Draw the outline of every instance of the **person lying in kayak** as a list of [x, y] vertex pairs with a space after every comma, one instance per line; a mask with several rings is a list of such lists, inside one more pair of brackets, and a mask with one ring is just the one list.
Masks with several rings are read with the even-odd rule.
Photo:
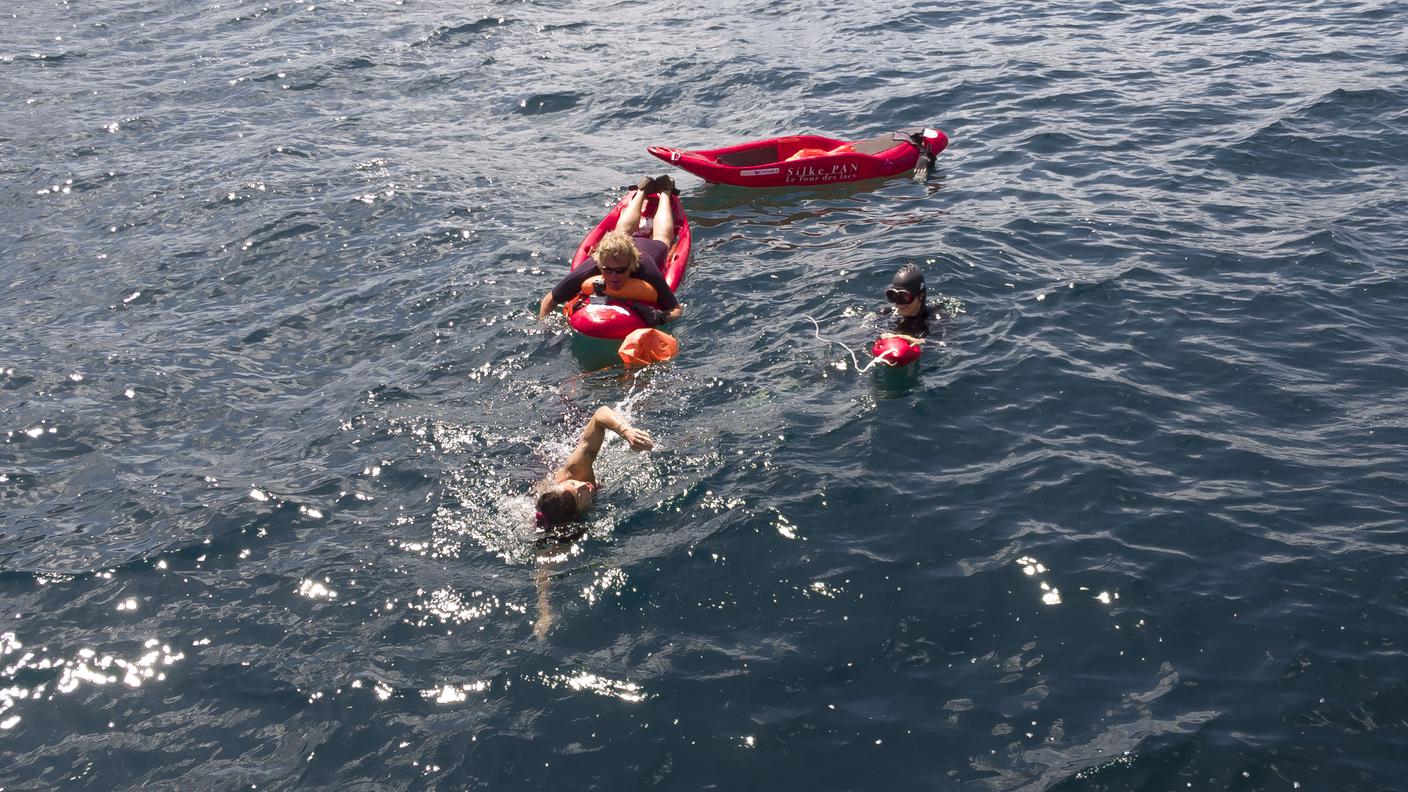
[[[644, 321], [653, 326], [678, 319], [684, 312], [661, 272], [676, 231], [671, 201], [667, 199], [674, 188], [673, 182], [667, 175], [654, 179], [643, 176], [626, 207], [621, 211], [615, 230], [604, 235], [589, 257], [580, 264], [541, 299], [538, 319], [546, 318], [556, 307], [578, 296], [584, 282], [600, 272], [608, 290], [620, 289], [629, 277], [639, 278], [654, 287], [657, 296], [655, 309], [645, 305], [634, 306]], [[636, 235], [647, 195], [657, 191], [661, 196], [647, 237]]]
[[885, 290], [885, 299], [893, 305], [882, 310], [882, 315], [894, 318], [889, 329], [882, 337], [900, 336], [918, 344], [930, 334], [930, 322], [934, 313], [927, 304], [927, 290], [922, 271], [916, 265], [908, 264], [898, 270], [894, 275], [890, 287]]
[[640, 451], [651, 450], [655, 443], [647, 431], [634, 428], [609, 407], [603, 406], [596, 410], [581, 433], [577, 446], [562, 466], [551, 475], [549, 486], [538, 496], [536, 520], [539, 526], [550, 538], [569, 541], [580, 535], [581, 531], [573, 531], [566, 527], [587, 510], [593, 503], [597, 487], [593, 466], [608, 429], [625, 439], [633, 449]]

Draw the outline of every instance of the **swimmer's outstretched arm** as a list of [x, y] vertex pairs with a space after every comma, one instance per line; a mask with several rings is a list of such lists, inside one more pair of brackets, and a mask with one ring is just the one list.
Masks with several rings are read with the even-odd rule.
[[596, 411], [583, 434], [584, 439], [593, 422], [614, 432], [629, 443], [633, 449], [640, 451], [649, 450], [654, 447], [654, 442], [648, 432], [635, 428], [628, 423], [609, 407], [603, 406]]
[[591, 481], [592, 467], [605, 437], [605, 431], [609, 429], [622, 437], [636, 450], [649, 450], [654, 447], [654, 442], [649, 433], [633, 427], [609, 407], [603, 406], [597, 409], [584, 428], [577, 445], [565, 464], [561, 472], [574, 479]]

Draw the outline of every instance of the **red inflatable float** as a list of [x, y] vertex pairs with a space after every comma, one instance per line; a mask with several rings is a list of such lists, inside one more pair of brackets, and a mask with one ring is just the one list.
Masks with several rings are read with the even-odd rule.
[[[576, 332], [597, 338], [616, 340], [624, 339], [634, 331], [649, 326], [630, 308], [631, 302], [640, 302], [655, 308], [654, 289], [642, 280], [630, 277], [621, 291], [604, 292], [598, 301], [592, 299], [593, 289], [600, 276], [596, 276], [584, 284], [582, 293], [564, 305], [563, 309], [571, 326]], [[691, 252], [691, 230], [679, 196], [670, 194], [676, 230], [675, 238], [661, 267], [666, 282], [676, 293], [684, 278]], [[628, 192], [584, 238], [572, 259], [569, 270], [589, 258], [592, 249], [606, 233], [614, 229], [618, 218], [632, 195]], [[646, 199], [642, 217], [652, 217], [661, 195], [650, 195]]]
[[870, 351], [875, 358], [875, 363], [895, 367], [906, 366], [918, 360], [922, 351], [921, 346], [902, 336], [888, 336], [877, 339]]
[[848, 141], [813, 135], [779, 137], [708, 150], [686, 150], [657, 146], [648, 147], [649, 153], [708, 181], [744, 187], [776, 187], [818, 185], [894, 176], [908, 171], [913, 172], [920, 164], [925, 169], [949, 143], [943, 131], [930, 128], [909, 128], [859, 141]]

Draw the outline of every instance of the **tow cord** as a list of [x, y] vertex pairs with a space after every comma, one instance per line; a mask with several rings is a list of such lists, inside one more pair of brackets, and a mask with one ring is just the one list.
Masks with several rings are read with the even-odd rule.
[[867, 364], [863, 367], [859, 364], [857, 356], [851, 348], [839, 340], [827, 338], [821, 336], [819, 322], [809, 315], [803, 316], [812, 322], [815, 328], [815, 335], [818, 340], [838, 345], [845, 349], [850, 356], [854, 367], [858, 373], [864, 373], [886, 357], [892, 355], [892, 351], [888, 350], [876, 356]]

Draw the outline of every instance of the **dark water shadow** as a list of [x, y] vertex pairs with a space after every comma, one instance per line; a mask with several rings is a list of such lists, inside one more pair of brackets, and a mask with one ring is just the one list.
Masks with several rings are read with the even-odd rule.
[[584, 372], [592, 372], [623, 365], [618, 353], [620, 340], [601, 339], [573, 332], [570, 347], [573, 355]]
[[897, 366], [875, 365], [871, 370], [871, 378], [876, 399], [888, 399], [899, 398], [909, 394], [921, 381], [920, 371], [923, 361], [916, 361], [909, 365]]

